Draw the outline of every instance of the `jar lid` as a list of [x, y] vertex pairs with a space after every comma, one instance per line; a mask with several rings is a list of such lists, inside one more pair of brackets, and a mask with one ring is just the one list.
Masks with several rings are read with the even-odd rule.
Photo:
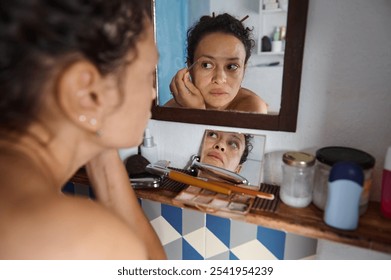
[[315, 157], [312, 155], [307, 153], [301, 152], [287, 152], [283, 154], [283, 162], [287, 164], [287, 165], [299, 167], [309, 167], [314, 165], [315, 161]]
[[369, 154], [363, 151], [356, 149], [347, 147], [333, 146], [325, 147], [317, 150], [316, 155], [316, 159], [323, 163], [327, 165], [332, 166], [336, 163], [342, 161], [351, 161], [357, 163], [361, 168], [366, 169], [370, 169], [374, 167], [375, 163], [375, 158]]

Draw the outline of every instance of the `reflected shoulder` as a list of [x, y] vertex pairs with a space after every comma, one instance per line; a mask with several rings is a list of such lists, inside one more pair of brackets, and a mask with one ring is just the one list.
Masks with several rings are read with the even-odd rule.
[[264, 114], [267, 114], [268, 110], [268, 104], [260, 97], [257, 94], [250, 90], [244, 87], [240, 88], [238, 93], [232, 103], [233, 106], [229, 109], [233, 110], [258, 113]]

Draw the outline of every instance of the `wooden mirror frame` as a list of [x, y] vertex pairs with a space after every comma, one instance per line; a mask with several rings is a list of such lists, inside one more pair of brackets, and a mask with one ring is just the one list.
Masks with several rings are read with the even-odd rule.
[[[157, 106], [157, 100], [155, 100], [152, 109], [152, 119], [166, 121], [181, 122], [185, 123], [234, 127], [265, 130], [296, 132], [302, 67], [307, 18], [308, 4], [309, 0], [293, 0], [289, 2], [287, 21], [286, 46], [284, 58], [284, 64], [280, 110], [278, 115], [260, 114], [241, 112], [193, 109], [183, 108], [170, 108]], [[154, 1], [151, 0], [152, 16], [154, 16]]]

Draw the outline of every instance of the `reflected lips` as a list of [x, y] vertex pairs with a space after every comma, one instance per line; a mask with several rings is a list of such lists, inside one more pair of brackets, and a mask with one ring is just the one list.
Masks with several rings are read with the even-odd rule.
[[212, 95], [217, 95], [215, 96], [224, 95], [228, 93], [222, 90], [211, 90], [210, 93]]
[[221, 155], [219, 153], [215, 152], [209, 152], [207, 155], [207, 156], [218, 160], [222, 163], [223, 163], [223, 159]]

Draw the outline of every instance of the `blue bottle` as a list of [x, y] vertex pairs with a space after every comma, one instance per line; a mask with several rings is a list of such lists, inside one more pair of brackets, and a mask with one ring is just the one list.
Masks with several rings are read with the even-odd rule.
[[363, 189], [364, 175], [362, 168], [354, 162], [341, 161], [333, 165], [330, 172], [328, 183], [328, 195], [325, 209], [324, 218], [325, 223], [336, 228], [346, 230], [352, 230], [357, 229], [359, 217], [359, 206], [361, 194]]

